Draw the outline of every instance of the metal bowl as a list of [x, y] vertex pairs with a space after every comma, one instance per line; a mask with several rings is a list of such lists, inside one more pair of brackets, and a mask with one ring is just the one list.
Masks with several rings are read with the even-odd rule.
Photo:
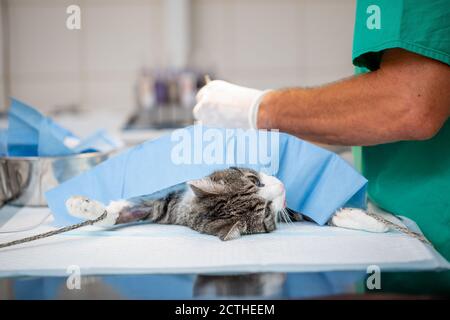
[[21, 206], [46, 206], [47, 204], [44, 194], [48, 190], [73, 177], [78, 175], [83, 172], [92, 168], [107, 159], [111, 153], [104, 153], [94, 152], [67, 156], [55, 157], [0, 157], [0, 206], [7, 202], [12, 205]]

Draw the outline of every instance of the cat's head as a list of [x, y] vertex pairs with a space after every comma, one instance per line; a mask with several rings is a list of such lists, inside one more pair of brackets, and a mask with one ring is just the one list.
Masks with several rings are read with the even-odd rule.
[[231, 167], [231, 168], [215, 172], [204, 178], [187, 182], [192, 191], [193, 219], [190, 224], [192, 228], [198, 231], [218, 236], [223, 240], [229, 240], [237, 238], [243, 234], [271, 232], [276, 229], [277, 214], [285, 208], [285, 191], [282, 182], [276, 178], [250, 169]]

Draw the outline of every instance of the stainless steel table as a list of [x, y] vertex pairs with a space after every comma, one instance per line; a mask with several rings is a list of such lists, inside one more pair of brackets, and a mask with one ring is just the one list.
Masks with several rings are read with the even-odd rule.
[[75, 288], [70, 278], [62, 277], [30, 277], [8, 278], [0, 280], [0, 294], [3, 299], [218, 299], [236, 298], [259, 299], [284, 299], [317, 298], [337, 295], [362, 293], [366, 274], [359, 272], [328, 272], [324, 273], [271, 273], [228, 275], [156, 275], [85, 276], [81, 278], [80, 289]]

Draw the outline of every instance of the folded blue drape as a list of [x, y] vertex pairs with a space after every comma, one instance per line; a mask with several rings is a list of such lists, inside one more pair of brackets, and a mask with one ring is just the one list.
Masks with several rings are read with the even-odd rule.
[[7, 154], [7, 131], [5, 130], [1, 130], [0, 128], [0, 156], [6, 156]]
[[9, 110], [8, 127], [8, 154], [11, 156], [61, 156], [73, 153], [69, 148], [64, 145], [64, 139], [67, 137], [74, 137], [73, 134], [58, 125], [50, 119], [44, 116], [33, 108], [15, 99], [11, 99], [11, 105]]
[[[191, 126], [174, 132], [158, 139], [146, 142], [105, 161], [96, 167], [45, 193], [50, 208], [55, 217], [55, 225], [64, 225], [80, 221], [66, 212], [65, 201], [72, 195], [84, 195], [104, 203], [114, 200], [123, 199], [159, 192], [189, 180], [201, 178], [215, 171], [232, 166], [247, 167], [274, 175], [285, 184], [287, 206], [295, 211], [303, 213], [319, 224], [326, 223], [335, 210], [343, 206], [364, 208], [366, 204], [366, 190], [367, 180], [336, 154], [284, 133], [250, 130], [209, 128], [198, 126]], [[253, 135], [257, 138], [246, 139]]]
[[76, 147], [72, 148], [68, 146], [64, 143], [66, 138], [78, 138], [72, 133], [59, 125], [51, 119], [43, 115], [35, 109], [16, 99], [11, 99], [11, 104], [8, 115], [7, 146], [7, 152], [8, 156], [16, 156], [20, 157], [35, 156], [47, 157], [50, 156], [62, 156], [86, 152], [97, 151], [109, 151], [117, 147], [116, 142], [111, 139], [105, 131], [101, 130], [82, 141]]

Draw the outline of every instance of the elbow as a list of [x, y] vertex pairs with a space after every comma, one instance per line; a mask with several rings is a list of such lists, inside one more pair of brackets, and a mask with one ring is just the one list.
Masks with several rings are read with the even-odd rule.
[[447, 119], [447, 115], [443, 114], [431, 103], [427, 102], [421, 102], [413, 101], [404, 108], [405, 112], [400, 123], [403, 128], [399, 128], [403, 136], [403, 140], [412, 140], [421, 141], [433, 138], [440, 130]]
[[420, 125], [420, 128], [416, 130], [415, 134], [413, 136], [413, 140], [420, 140], [418, 141], [428, 140], [434, 137], [439, 131], [442, 126], [442, 124], [436, 121], [430, 121], [424, 125]]

